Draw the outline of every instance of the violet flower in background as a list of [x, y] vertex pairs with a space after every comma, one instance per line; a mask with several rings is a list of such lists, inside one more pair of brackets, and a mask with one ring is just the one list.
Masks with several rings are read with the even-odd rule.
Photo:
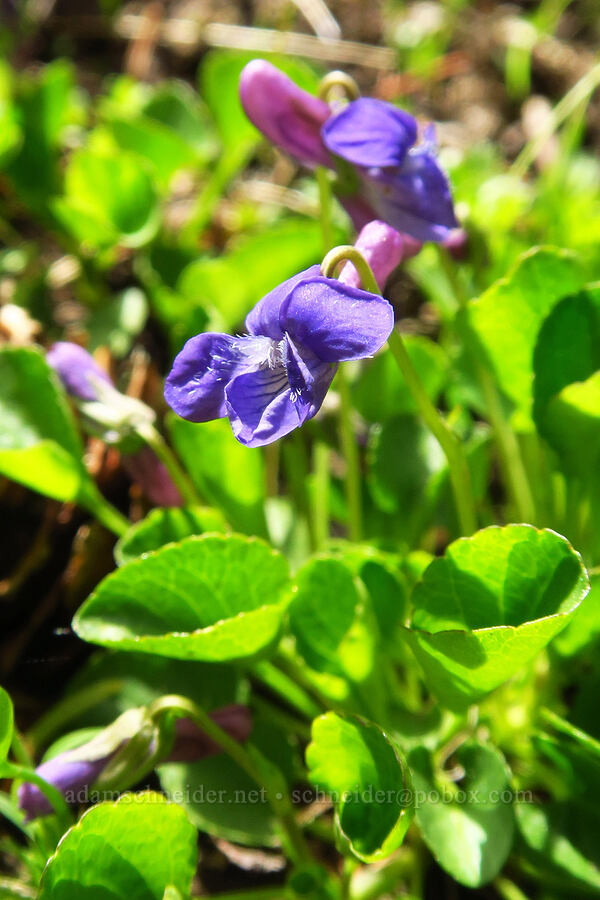
[[218, 333], [203, 333], [189, 340], [175, 359], [165, 385], [165, 400], [178, 415], [193, 422], [201, 422], [228, 416], [235, 436], [239, 442], [249, 447], [263, 446], [283, 437], [315, 415], [321, 406], [339, 362], [373, 356], [386, 342], [394, 323], [392, 306], [381, 297], [321, 275], [317, 265], [287, 280], [262, 298], [246, 318], [247, 335], [241, 337]]
[[[110, 377], [84, 348], [71, 342], [56, 342], [46, 354], [47, 363], [55, 370], [68, 393], [77, 400], [85, 402], [98, 402], [101, 386], [106, 385], [114, 390], [115, 395], [120, 396], [116, 390]], [[183, 501], [166, 468], [150, 448], [143, 445], [138, 451], [129, 454], [123, 453], [123, 463], [132, 480], [138, 484], [145, 495], [153, 504], [160, 506], [183, 506]]]
[[248, 118], [275, 144], [305, 164], [327, 166], [338, 171], [338, 185], [333, 187], [358, 229], [372, 219], [381, 219], [397, 230], [419, 241], [443, 241], [457, 225], [447, 178], [437, 162], [433, 129], [428, 129], [422, 144], [416, 144], [418, 131], [416, 119], [391, 104], [373, 98], [359, 98], [336, 110], [299, 88], [282, 72], [265, 60], [253, 60], [243, 69], [240, 80], [240, 98]]
[[[66, 751], [44, 762], [35, 769], [37, 774], [60, 791], [68, 802], [77, 802], [84, 799], [84, 794], [94, 783], [125, 741], [106, 755], [98, 755], [98, 737], [71, 751]], [[222, 752], [220, 747], [189, 719], [178, 719], [175, 723], [175, 734], [173, 746], [168, 756], [163, 762], [196, 761]], [[251, 735], [253, 725], [250, 710], [241, 704], [232, 704], [211, 712], [209, 717], [235, 740], [242, 743]], [[27, 821], [52, 813], [52, 806], [36, 785], [25, 783], [18, 788], [18, 805], [25, 812]], [[85, 757], [89, 747], [89, 758]]]

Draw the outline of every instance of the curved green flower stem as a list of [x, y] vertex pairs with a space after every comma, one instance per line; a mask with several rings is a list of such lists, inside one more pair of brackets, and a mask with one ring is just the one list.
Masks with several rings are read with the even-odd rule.
[[335, 381], [340, 399], [340, 438], [346, 465], [345, 489], [348, 512], [348, 534], [351, 540], [356, 542], [362, 539], [362, 505], [360, 463], [358, 447], [352, 419], [352, 404], [349, 384], [343, 366], [339, 366]]
[[[496, 384], [488, 371], [475, 354], [470, 354], [485, 400], [488, 416], [498, 449], [499, 461], [504, 481], [507, 486], [516, 514], [520, 521], [527, 523], [535, 523], [536, 519], [535, 503], [517, 437], [506, 418]], [[447, 250], [439, 245], [435, 245], [438, 252], [438, 257], [453, 291], [456, 300], [461, 310], [465, 310], [467, 303], [464, 287], [459, 281], [455, 264]]]
[[320, 219], [323, 247], [323, 254], [328, 253], [332, 246], [334, 241], [332, 217], [332, 196], [329, 175], [326, 168], [322, 166], [317, 166], [315, 172], [319, 193]]
[[137, 432], [153, 451], [166, 468], [173, 482], [186, 505], [196, 505], [201, 502], [198, 494], [193, 484], [180, 465], [176, 457], [156, 428], [150, 424], [145, 424], [138, 427]]
[[[345, 491], [348, 510], [348, 534], [353, 541], [360, 541], [362, 534], [362, 504], [359, 454], [352, 419], [352, 406], [350, 390], [343, 366], [339, 365], [336, 377], [336, 383], [340, 400], [339, 422], [340, 440], [346, 464]], [[327, 172], [323, 167], [317, 167], [317, 177], [319, 188], [322, 232], [325, 256], [321, 269], [325, 276], [329, 277], [326, 263], [339, 248], [330, 250], [333, 239], [333, 232], [331, 218], [331, 190]], [[314, 520], [322, 511], [313, 509]], [[345, 247], [346, 250], [355, 250], [351, 247]], [[315, 495], [313, 503], [318, 502]], [[336, 271], [334, 265], [332, 271]]]
[[557, 130], [563, 122], [583, 104], [588, 102], [593, 92], [600, 84], [600, 63], [597, 63], [569, 90], [554, 108], [547, 121], [532, 139], [528, 141], [510, 168], [510, 173], [522, 178], [527, 172], [528, 168], [535, 160], [548, 140]]
[[477, 361], [476, 370], [485, 400], [489, 419], [492, 426], [498, 449], [500, 463], [519, 521], [530, 524], [536, 524], [536, 515], [535, 504], [519, 445], [517, 436], [506, 419], [496, 385], [486, 368]]
[[162, 712], [177, 712], [189, 718], [212, 740], [222, 748], [259, 787], [264, 788], [269, 802], [285, 833], [296, 862], [307, 862], [312, 858], [301, 829], [296, 821], [291, 803], [288, 797], [266, 780], [264, 772], [260, 771], [246, 749], [216, 724], [206, 712], [187, 698], [176, 695], [168, 695], [161, 698], [150, 706], [149, 713], [153, 718]]
[[66, 801], [58, 789], [38, 775], [35, 771], [27, 766], [6, 762], [1, 769], [2, 777], [18, 779], [24, 782], [33, 784], [38, 788], [51, 805], [57, 817], [63, 833], [67, 831], [73, 824], [73, 819]]
[[469, 469], [464, 449], [461, 443], [435, 408], [425, 390], [407, 352], [400, 333], [394, 328], [388, 340], [388, 344], [423, 419], [442, 448], [448, 462], [451, 484], [456, 506], [461, 534], [467, 536], [473, 534], [477, 528], [477, 522]]
[[[407, 352], [400, 333], [394, 328], [388, 339], [388, 344], [423, 419], [440, 444], [448, 462], [452, 487], [455, 499], [461, 533], [470, 536], [477, 529], [477, 523], [469, 469], [463, 446], [433, 405]], [[322, 271], [326, 277], [331, 277], [341, 262], [350, 261], [358, 271], [364, 290], [379, 294], [380, 290], [370, 267], [360, 252], [351, 246], [341, 246], [331, 251], [323, 260]]]
[[344, 98], [350, 100], [354, 100], [360, 97], [360, 91], [356, 82], [352, 77], [345, 72], [340, 70], [329, 72], [321, 81], [317, 93], [319, 98], [324, 100], [335, 99], [335, 95], [339, 94]]
[[11, 743], [11, 749], [14, 756], [18, 763], [28, 768], [34, 768], [34, 762], [26, 746], [16, 728], [13, 731]]
[[315, 549], [320, 550], [325, 546], [330, 536], [329, 509], [330, 487], [330, 449], [324, 441], [317, 440], [314, 445], [312, 457], [312, 465], [314, 477], [312, 507], [312, 530], [314, 539]]
[[102, 524], [110, 531], [119, 537], [123, 536], [129, 528], [131, 524], [128, 519], [119, 512], [100, 492], [94, 483], [88, 478], [84, 483], [76, 500], [95, 517]]

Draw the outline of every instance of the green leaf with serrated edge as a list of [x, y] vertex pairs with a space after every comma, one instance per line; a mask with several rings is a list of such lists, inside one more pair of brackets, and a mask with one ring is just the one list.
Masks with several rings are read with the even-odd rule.
[[167, 420], [173, 443], [201, 495], [214, 505], [220, 508], [231, 525], [238, 530], [262, 535], [266, 533], [264, 513], [265, 485], [264, 457], [260, 450], [245, 447], [236, 441], [227, 418], [198, 424], [170, 415]]
[[10, 749], [13, 736], [14, 720], [12, 703], [9, 694], [0, 686], [0, 766], [6, 761]]
[[197, 861], [196, 831], [181, 808], [157, 793], [146, 792], [139, 794], [125, 794], [115, 804], [103, 803], [90, 809], [73, 828], [66, 833], [47, 865], [42, 877], [39, 900], [122, 900], [162, 900], [167, 886], [171, 885], [188, 897]]
[[262, 541], [237, 535], [206, 535], [190, 537], [129, 562], [104, 579], [75, 616], [72, 627], [82, 639], [98, 644], [181, 659], [203, 660], [213, 662], [247, 658], [266, 648], [278, 636], [283, 612], [282, 594], [288, 583], [288, 568], [285, 559]]
[[472, 335], [475, 339], [485, 365], [491, 368], [502, 391], [513, 402], [517, 415], [515, 422], [520, 427], [531, 429], [534, 349], [542, 322], [560, 299], [580, 288], [584, 280], [583, 273], [574, 257], [566, 251], [550, 248], [533, 248], [518, 259], [513, 269], [476, 299], [469, 301], [466, 312]]
[[425, 748], [417, 748], [409, 754], [408, 763], [411, 770], [416, 800], [416, 818], [425, 842], [441, 866], [458, 882], [474, 889], [493, 880], [504, 864], [511, 849], [514, 831], [514, 818], [508, 768], [501, 754], [491, 747], [470, 741], [463, 744], [455, 753], [456, 760], [465, 773], [458, 783], [441, 784], [435, 779], [431, 756]]
[[463, 709], [507, 680], [529, 662], [570, 620], [589, 589], [589, 581], [580, 557], [563, 537], [550, 530], [539, 530], [527, 525], [510, 525], [504, 527], [492, 526], [451, 544], [443, 557], [431, 563], [413, 593], [414, 613], [410, 627], [402, 631], [423, 669], [429, 687], [442, 703], [452, 709]]
[[39, 351], [31, 348], [4, 347], [0, 351], [0, 380], [2, 387], [0, 398], [0, 473], [32, 489], [58, 500], [75, 501], [89, 480], [82, 461], [83, 449], [64, 393], [60, 388], [57, 378]]
[[306, 751], [306, 759], [310, 781], [317, 787], [330, 793], [334, 801], [337, 822], [342, 833], [348, 840], [353, 853], [361, 860], [368, 862], [384, 858], [389, 855], [401, 844], [413, 815], [412, 796], [409, 773], [394, 744], [377, 725], [352, 717], [330, 712], [314, 720], [312, 727], [312, 740]]
[[539, 431], [557, 452], [559, 466], [568, 473], [575, 476], [594, 477], [600, 457], [600, 286], [591, 286], [575, 295], [566, 297], [556, 305], [541, 327], [534, 353], [534, 399], [533, 416]]
[[[367, 421], [377, 423], [397, 415], [417, 412], [417, 407], [391, 353], [383, 351], [373, 359], [366, 362], [364, 370], [354, 386], [353, 395], [356, 408]], [[403, 338], [407, 352], [418, 374], [429, 397], [435, 403], [447, 380], [448, 362], [444, 350], [430, 339], [417, 335], [407, 335]]]
[[190, 507], [186, 508], [155, 508], [143, 519], [133, 525], [117, 543], [114, 550], [116, 562], [121, 565], [172, 542], [176, 542], [191, 535], [199, 535], [206, 532], [223, 532], [227, 530], [227, 525], [223, 516], [219, 511], [208, 507]]

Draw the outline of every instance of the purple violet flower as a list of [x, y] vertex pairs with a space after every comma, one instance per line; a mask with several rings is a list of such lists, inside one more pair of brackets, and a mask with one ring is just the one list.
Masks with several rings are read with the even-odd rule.
[[259, 301], [246, 318], [247, 335], [238, 336], [216, 333], [202, 333], [188, 341], [175, 359], [165, 385], [165, 400], [181, 418], [197, 422], [228, 416], [235, 436], [239, 442], [249, 447], [259, 447], [281, 438], [315, 415], [321, 406], [339, 362], [372, 356], [383, 346], [392, 330], [394, 322], [392, 306], [381, 297], [321, 275], [319, 267], [315, 265], [282, 283]]
[[[119, 396], [109, 376], [85, 349], [78, 345], [70, 342], [56, 342], [46, 354], [47, 363], [55, 370], [68, 393], [76, 399], [85, 403], [99, 400], [99, 389], [104, 384], [112, 388], [117, 400]], [[123, 454], [124, 465], [130, 476], [140, 487], [148, 499], [155, 505], [173, 507], [183, 505], [183, 501], [166, 468], [151, 449], [145, 446], [133, 453]]]
[[[86, 792], [91, 787], [124, 742], [105, 755], [98, 755], [98, 736], [75, 750], [61, 753], [36, 768], [37, 774], [60, 791], [68, 802], [78, 802], [85, 799]], [[222, 752], [220, 747], [189, 719], [178, 719], [175, 723], [175, 736], [173, 746], [165, 762], [196, 761]], [[253, 725], [250, 710], [241, 704], [233, 704], [212, 711], [209, 717], [235, 740], [241, 743], [250, 736]], [[25, 812], [27, 821], [52, 813], [52, 806], [36, 785], [25, 783], [18, 788], [18, 805]], [[89, 753], [86, 759], [86, 750], [89, 746]]]
[[443, 241], [457, 225], [447, 178], [437, 162], [435, 136], [432, 128], [426, 129], [423, 142], [415, 147], [418, 131], [416, 119], [395, 106], [375, 98], [359, 98], [336, 110], [298, 87], [282, 72], [264, 60], [253, 60], [242, 71], [240, 82], [241, 102], [248, 117], [272, 142], [306, 165], [327, 165], [338, 172], [337, 195], [358, 228], [373, 219], [381, 219], [397, 230], [419, 241]]

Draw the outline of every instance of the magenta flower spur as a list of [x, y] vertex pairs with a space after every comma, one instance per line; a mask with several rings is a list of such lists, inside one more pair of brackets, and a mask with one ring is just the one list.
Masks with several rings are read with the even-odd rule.
[[331, 107], [296, 86], [286, 75], [264, 60], [253, 60], [243, 70], [240, 81], [241, 102], [250, 120], [276, 145], [304, 164], [327, 166], [337, 172], [336, 194], [359, 229], [372, 219], [381, 219], [396, 229], [419, 241], [444, 241], [457, 226], [449, 185], [445, 174], [437, 162], [435, 137], [431, 127], [426, 130], [423, 141], [419, 144], [417, 122], [412, 116], [391, 104], [374, 98], [359, 98], [340, 108]]
[[165, 385], [165, 400], [177, 414], [195, 423], [228, 416], [237, 441], [249, 447], [263, 446], [283, 437], [315, 415], [321, 406], [339, 362], [366, 358], [377, 352], [386, 342], [394, 323], [392, 307], [384, 298], [321, 275], [319, 266], [313, 266], [284, 282], [260, 300], [246, 318], [247, 335], [239, 336], [206, 332], [189, 340], [176, 358]]

